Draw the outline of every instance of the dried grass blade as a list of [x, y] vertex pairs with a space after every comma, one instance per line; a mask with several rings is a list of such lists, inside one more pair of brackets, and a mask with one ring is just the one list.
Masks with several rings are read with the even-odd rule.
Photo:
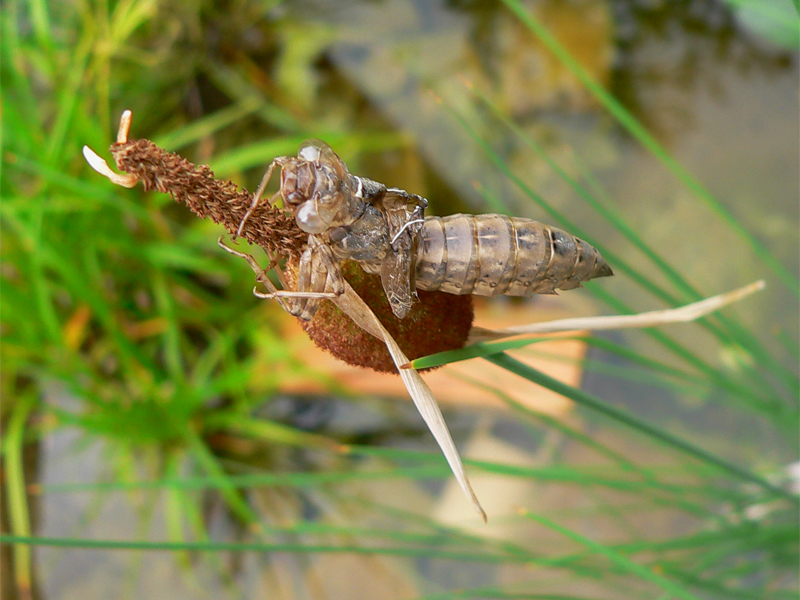
[[358, 325], [374, 336], [384, 341], [407, 389], [414, 403], [437, 442], [460, 486], [483, 520], [487, 522], [487, 517], [469, 482], [460, 457], [437, 402], [431, 390], [416, 370], [399, 368], [409, 361], [396, 342], [368, 306], [358, 295], [349, 284], [346, 284], [345, 294], [331, 300]]
[[677, 308], [653, 311], [630, 315], [587, 317], [563, 319], [512, 327], [500, 330], [491, 330], [474, 327], [470, 335], [469, 344], [527, 334], [539, 334], [570, 331], [591, 330], [595, 331], [634, 328], [648, 328], [670, 323], [687, 322], [695, 320], [765, 288], [765, 283], [762, 279], [741, 288]]

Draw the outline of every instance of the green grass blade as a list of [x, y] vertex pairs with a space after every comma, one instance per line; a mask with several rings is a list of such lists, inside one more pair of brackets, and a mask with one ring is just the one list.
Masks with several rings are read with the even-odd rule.
[[560, 394], [576, 402], [646, 435], [707, 464], [711, 465], [741, 480], [755, 484], [774, 495], [788, 499], [800, 507], [800, 497], [793, 493], [775, 485], [766, 479], [722, 459], [688, 442], [638, 418], [623, 410], [613, 407], [582, 390], [569, 386], [530, 367], [504, 354], [486, 357], [487, 360], [520, 376]]
[[260, 520], [258, 516], [241, 496], [220, 464], [218, 459], [194, 432], [186, 428], [185, 431], [188, 444], [193, 456], [204, 470], [214, 478], [222, 482], [220, 491], [228, 504], [232, 512], [249, 525], [257, 527]]
[[526, 511], [525, 516], [538, 522], [585, 546], [595, 553], [605, 557], [618, 567], [638, 577], [659, 587], [673, 596], [687, 600], [701, 600], [682, 586], [657, 574], [651, 569], [643, 566], [605, 545], [597, 542], [563, 527], [543, 516], [530, 513]]
[[[18, 536], [30, 536], [31, 530], [23, 462], [23, 447], [25, 443], [25, 425], [36, 404], [36, 398], [30, 394], [17, 400], [13, 409], [3, 436], [2, 445], [4, 472], [4, 500], [9, 517], [11, 531]], [[15, 546], [13, 553], [14, 558], [13, 565], [14, 580], [18, 590], [30, 592], [32, 584], [32, 553], [28, 546]]]
[[444, 551], [427, 547], [371, 547], [356, 543], [346, 544], [275, 543], [261, 542], [250, 543], [224, 542], [182, 542], [178, 543], [151, 541], [105, 540], [22, 536], [2, 534], [0, 538], [0, 544], [31, 545], [90, 550], [92, 549], [149, 551], [176, 551], [221, 552], [225, 551], [271, 553], [282, 552], [304, 554], [346, 554], [428, 558], [432, 556], [439, 560], [462, 561], [493, 564], [516, 563], [537, 563], [541, 560], [531, 557], [515, 557], [497, 553]]
[[186, 371], [182, 354], [180, 341], [181, 335], [176, 314], [176, 310], [173, 296], [168, 287], [166, 276], [162, 270], [157, 269], [153, 271], [151, 281], [153, 294], [159, 314], [167, 324], [162, 335], [165, 362], [169, 379], [177, 386], [185, 385], [185, 375]]
[[239, 435], [243, 435], [269, 443], [336, 451], [341, 451], [342, 445], [328, 437], [299, 430], [295, 428], [275, 422], [236, 414], [219, 412], [207, 416], [205, 423], [209, 431], [220, 429], [228, 430]]

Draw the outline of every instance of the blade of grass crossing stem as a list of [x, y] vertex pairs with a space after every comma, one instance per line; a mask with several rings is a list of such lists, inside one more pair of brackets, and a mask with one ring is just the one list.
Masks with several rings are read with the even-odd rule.
[[[364, 482], [399, 479], [404, 477], [425, 478], [438, 477], [448, 472], [448, 468], [440, 464], [438, 453], [423, 454], [428, 464], [421, 467], [399, 467], [378, 471], [374, 470], [366, 471], [340, 470], [311, 473], [305, 472], [267, 473], [259, 473], [248, 475], [233, 475], [227, 474], [222, 478], [212, 476], [184, 477], [170, 479], [105, 483], [71, 483], [43, 485], [39, 487], [39, 494], [55, 494], [85, 492], [122, 492], [136, 490], [169, 489], [180, 489], [188, 492], [198, 490], [204, 491], [222, 489], [226, 487], [244, 488], [251, 487], [290, 487], [303, 488], [345, 483], [353, 481]], [[367, 447], [349, 446], [339, 451], [350, 456], [378, 456], [392, 461], [407, 460], [412, 456], [419, 457], [420, 453], [390, 451], [384, 452], [376, 452]]]
[[507, 8], [567, 67], [625, 128], [649, 150], [688, 188], [712, 210], [720, 216], [753, 250], [756, 254], [794, 294], [800, 297], [800, 284], [795, 276], [789, 272], [761, 242], [738, 222], [733, 215], [716, 200], [713, 195], [683, 168], [651, 134], [608, 92], [596, 81], [589, 74], [539, 21], [517, 0], [502, 0]]
[[[505, 340], [496, 342], [480, 342], [457, 350], [445, 351], [412, 360], [408, 366], [417, 370], [445, 365], [466, 360], [488, 356], [522, 348], [542, 342], [570, 340], [588, 344], [600, 348], [609, 353], [615, 354], [636, 365], [653, 371], [662, 376], [680, 380], [694, 387], [707, 387], [707, 381], [699, 376], [695, 376], [678, 369], [647, 358], [623, 345], [614, 343], [602, 338], [596, 338], [589, 336], [570, 336], [564, 337]], [[551, 360], [561, 360], [586, 365], [593, 361], [572, 359], [553, 354], [547, 354]]]
[[331, 451], [341, 451], [341, 445], [334, 440], [322, 435], [299, 430], [293, 427], [269, 420], [256, 418], [231, 412], [219, 412], [208, 416], [205, 422], [206, 429], [210, 431], [218, 429], [224, 429], [246, 437], [272, 444], [277, 444]]
[[627, 412], [613, 407], [592, 395], [563, 383], [505, 354], [501, 354], [485, 358], [489, 361], [530, 381], [564, 396], [583, 406], [590, 408], [614, 420], [693, 457], [703, 462], [714, 466], [742, 480], [754, 483], [773, 494], [790, 500], [800, 507], [800, 497], [780, 487], [757, 475], [726, 461], [636, 417]]
[[594, 552], [605, 557], [618, 567], [638, 577], [659, 587], [675, 597], [687, 600], [701, 600], [682, 586], [655, 573], [652, 569], [638, 564], [622, 554], [603, 544], [594, 541], [565, 528], [542, 516], [533, 514], [525, 510], [519, 512], [524, 516], [537, 521], [549, 528], [585, 546]]
[[434, 557], [438, 559], [501, 565], [509, 563], [519, 564], [543, 562], [530, 554], [519, 558], [506, 553], [442, 551], [428, 546], [422, 547], [397, 546], [367, 547], [356, 542], [339, 544], [281, 543], [256, 542], [252, 543], [226, 542], [184, 542], [180, 543], [153, 541], [106, 540], [23, 536], [0, 534], [0, 544], [20, 544], [66, 548], [149, 551], [170, 551], [188, 550], [200, 552], [244, 552], [314, 554], [339, 554], [371, 556], [389, 556], [413, 558], [429, 558]]
[[[516, 350], [538, 342], [553, 339], [563, 340], [566, 338], [541, 338], [537, 339], [522, 339], [494, 342], [479, 342], [457, 350], [447, 351], [415, 359], [403, 367], [421, 369], [441, 366], [452, 363], [475, 358], [480, 358], [498, 354], [511, 350]], [[653, 370], [666, 376], [674, 377], [701, 385], [707, 381], [659, 362], [649, 359], [620, 345], [616, 345], [612, 348], [608, 346], [604, 349], [618, 354], [640, 365]], [[721, 388], [735, 396], [744, 399], [756, 405], [762, 405], [766, 402], [764, 398], [754, 394], [740, 385], [722, 379], [712, 382]], [[599, 345], [607, 339], [589, 337], [584, 339], [587, 343]], [[778, 410], [779, 406], [774, 403], [771, 408]]]
[[[710, 498], [717, 502], [740, 502], [742, 497], [742, 492], [737, 490], [729, 490], [719, 486], [714, 486], [707, 481], [692, 485], [685, 483], [676, 484], [663, 481], [654, 481], [619, 477], [620, 473], [594, 468], [583, 468], [566, 466], [520, 466], [503, 462], [469, 459], [468, 463], [486, 473], [534, 481], [568, 483], [586, 487], [599, 486], [614, 490], [639, 493], [655, 491], [670, 495], [668, 502], [672, 503], [672, 496], [679, 493], [685, 498], [697, 498], [704, 501]], [[407, 460], [422, 461], [435, 465], [438, 457], [435, 453], [415, 451], [408, 451], [361, 446], [352, 448], [352, 453], [376, 457], [383, 457], [395, 461]], [[425, 472], [414, 469], [413, 474], [423, 476]], [[660, 502], [666, 499], [660, 496], [655, 502]]]
[[[560, 363], [580, 366], [584, 371], [601, 374], [621, 380], [652, 384], [679, 394], [700, 397], [707, 393], [710, 386], [707, 380], [697, 375], [690, 374], [646, 358], [624, 346], [613, 343], [603, 347], [608, 352], [629, 359], [634, 364], [614, 366], [604, 361], [572, 358], [548, 352], [538, 352], [534, 349], [528, 352], [526, 356], [537, 357]], [[564, 341], [569, 340], [591, 345], [597, 338], [578, 336], [515, 340], [468, 346], [470, 353], [461, 355], [459, 351], [444, 352], [412, 361], [411, 367], [417, 369], [439, 366], [472, 358], [492, 355], [527, 347], [541, 341], [555, 340]]]

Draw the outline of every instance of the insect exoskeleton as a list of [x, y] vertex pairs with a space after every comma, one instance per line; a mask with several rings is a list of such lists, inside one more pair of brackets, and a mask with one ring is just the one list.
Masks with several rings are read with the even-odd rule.
[[475, 215], [455, 214], [445, 217], [427, 217], [419, 234], [415, 269], [417, 289], [461, 294], [527, 296], [535, 293], [552, 294], [557, 289], [567, 290], [579, 287], [583, 281], [614, 274], [596, 249], [586, 242], [560, 229], [530, 219], [509, 217], [496, 214]]
[[[437, 303], [437, 310], [430, 310], [416, 290], [467, 296], [471, 294], [524, 296], [578, 287], [582, 281], [613, 274], [596, 249], [564, 231], [529, 219], [511, 218], [494, 214], [424, 218], [427, 199], [350, 173], [345, 163], [326, 143], [313, 139], [302, 144], [296, 157], [278, 157], [271, 163], [236, 233], [242, 232], [275, 168], [281, 168], [280, 193], [298, 228], [309, 235], [296, 265], [290, 268], [295, 276], [288, 289], [272, 291], [260, 297], [278, 299], [286, 310], [308, 323], [320, 310], [346, 291], [342, 265], [351, 260], [366, 272], [359, 277], [347, 277], [360, 296], [372, 294], [376, 286], [371, 275], [379, 275], [382, 288], [379, 305], [368, 304], [386, 324], [383, 313], [398, 323], [408, 319], [408, 340], [419, 332], [432, 333], [452, 316], [443, 305], [462, 302], [451, 297]], [[342, 332], [348, 328], [339, 322], [322, 325], [320, 317], [312, 328], [323, 338], [331, 332], [334, 345], [344, 348]], [[445, 335], [444, 350], [455, 346], [452, 336]], [[461, 315], [461, 321], [471, 322], [471, 307]], [[362, 341], [349, 345], [361, 354]]]

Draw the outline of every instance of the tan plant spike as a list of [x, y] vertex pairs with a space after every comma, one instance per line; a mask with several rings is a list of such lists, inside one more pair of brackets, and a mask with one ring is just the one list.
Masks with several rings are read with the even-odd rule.
[[[252, 200], [252, 194], [239, 188], [230, 181], [215, 179], [213, 172], [205, 165], [197, 166], [175, 153], [165, 151], [146, 139], [128, 141], [128, 129], [130, 125], [130, 111], [125, 111], [121, 120], [117, 143], [113, 144], [110, 149], [118, 168], [127, 174], [121, 175], [113, 172], [102, 158], [85, 145], [83, 153], [90, 166], [116, 184], [131, 188], [141, 181], [146, 191], [154, 189], [172, 196], [176, 201], [184, 204], [197, 215], [223, 225], [231, 234], [235, 234]], [[298, 228], [293, 218], [280, 208], [264, 203], [257, 206], [240, 235], [249, 241], [262, 247], [268, 254], [288, 258], [298, 258], [307, 240], [307, 234]]]

